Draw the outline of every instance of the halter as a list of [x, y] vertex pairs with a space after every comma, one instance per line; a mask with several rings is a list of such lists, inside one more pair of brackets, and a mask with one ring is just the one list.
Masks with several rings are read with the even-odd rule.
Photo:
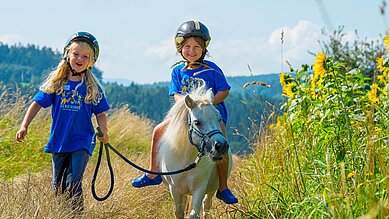
[[[191, 120], [190, 113], [188, 113], [188, 120], [187, 118], [188, 123], [188, 127], [189, 127], [188, 131], [188, 135], [190, 143], [196, 147], [198, 151], [198, 156], [196, 160], [201, 158], [204, 155], [205, 151], [205, 144], [209, 141], [212, 136], [217, 134], [221, 134], [223, 135], [221, 131], [217, 129], [211, 130], [210, 132], [206, 133], [204, 133], [194, 126]], [[192, 138], [192, 134], [196, 134], [201, 140], [200, 145], [194, 143]]]

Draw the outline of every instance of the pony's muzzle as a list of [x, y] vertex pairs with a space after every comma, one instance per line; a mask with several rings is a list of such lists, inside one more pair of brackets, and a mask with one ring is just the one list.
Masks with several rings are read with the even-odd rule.
[[228, 153], [229, 145], [227, 141], [228, 140], [221, 140], [217, 141], [214, 141], [210, 154], [212, 160], [215, 161], [222, 160]]

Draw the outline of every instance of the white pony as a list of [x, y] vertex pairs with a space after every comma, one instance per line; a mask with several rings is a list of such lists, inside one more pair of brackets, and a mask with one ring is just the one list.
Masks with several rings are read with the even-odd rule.
[[200, 211], [203, 210], [203, 217], [206, 218], [209, 214], [209, 210], [211, 207], [211, 200], [218, 188], [219, 184], [216, 162], [228, 155], [230, 161], [229, 173], [231, 168], [231, 153], [229, 149], [228, 143], [221, 131], [220, 123], [221, 118], [219, 113], [212, 103], [214, 97], [211, 89], [207, 90], [204, 85], [194, 90], [184, 98], [174, 104], [166, 116], [170, 121], [168, 126], [164, 134], [159, 142], [159, 162], [160, 170], [164, 172], [177, 170], [182, 168], [195, 161], [199, 161], [194, 169], [179, 174], [162, 176], [164, 183], [168, 185], [170, 192], [175, 204], [175, 214], [176, 218], [184, 218], [188, 195], [192, 195], [192, 203], [191, 207], [190, 218], [200, 218]]

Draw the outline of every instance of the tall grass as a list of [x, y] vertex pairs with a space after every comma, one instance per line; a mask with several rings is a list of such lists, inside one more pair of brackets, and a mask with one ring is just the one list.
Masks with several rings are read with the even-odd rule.
[[294, 75], [281, 73], [280, 79], [287, 101], [283, 106], [284, 114], [278, 118], [276, 124], [267, 126], [259, 139], [254, 153], [242, 162], [238, 171], [242, 176], [238, 191], [243, 195], [242, 204], [238, 210], [240, 216], [251, 218], [389, 218], [389, 209], [387, 192], [389, 187], [388, 170], [389, 138], [389, 95], [388, 64], [379, 59], [377, 64], [378, 68], [374, 79], [366, 78], [361, 69], [350, 69], [343, 63], [337, 63], [323, 53], [319, 53], [313, 66], [303, 65], [301, 70], [297, 70]]
[[[3, 103], [0, 109], [1, 136], [0, 141], [0, 172], [1, 176], [0, 189], [2, 196], [0, 200], [0, 218], [80, 218], [174, 218], [174, 205], [167, 188], [163, 185], [138, 189], [131, 187], [131, 180], [143, 173], [128, 165], [111, 151], [110, 155], [114, 173], [114, 189], [112, 194], [106, 201], [100, 202], [94, 199], [91, 192], [91, 183], [99, 147], [95, 149], [93, 156], [87, 167], [83, 184], [85, 203], [85, 210], [81, 216], [69, 207], [64, 195], [54, 196], [51, 190], [51, 155], [43, 152], [43, 148], [47, 141], [50, 127], [50, 110], [42, 110], [33, 121], [25, 140], [21, 143], [15, 142], [15, 136], [28, 106], [31, 102], [31, 98], [14, 93], [3, 86], [1, 96]], [[109, 111], [110, 143], [129, 159], [138, 165], [148, 168], [151, 134], [153, 125], [150, 120], [133, 114], [125, 106]], [[110, 185], [110, 180], [105, 155], [103, 157], [96, 183], [96, 194], [100, 197], [106, 195]], [[227, 206], [220, 201], [214, 199], [213, 216], [217, 219], [221, 214], [225, 218], [232, 218]]]

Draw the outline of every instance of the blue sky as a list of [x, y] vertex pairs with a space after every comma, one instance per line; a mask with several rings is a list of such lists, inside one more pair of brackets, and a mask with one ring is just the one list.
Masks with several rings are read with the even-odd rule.
[[212, 39], [209, 48], [210, 59], [219, 65], [227, 76], [250, 75], [247, 65], [251, 67], [253, 74], [278, 73], [288, 68], [281, 59], [280, 31], [284, 30], [285, 36], [283, 50], [283, 59], [288, 61], [297, 69], [304, 63], [313, 64], [314, 58], [308, 51], [315, 53], [321, 51], [317, 40], [324, 39], [321, 33], [322, 27], [332, 31], [342, 24], [349, 40], [357, 38], [354, 32], [356, 29], [360, 38], [377, 39], [385, 34], [387, 18], [380, 14], [379, 8], [382, 0], [274, 0], [270, 1], [254, 0], [184, 0], [70, 0], [64, 1], [42, 0], [29, 1], [25, 0], [0, 1], [0, 42], [12, 45], [19, 42], [25, 45], [27, 43], [50, 47], [62, 51], [64, 44], [69, 36], [76, 31], [89, 31], [97, 37], [101, 47], [101, 52], [96, 66], [104, 71], [104, 79], [123, 79], [141, 83], [150, 83], [170, 80], [170, 66], [181, 58], [175, 51], [173, 38], [178, 26], [188, 20], [199, 20], [209, 28]]

